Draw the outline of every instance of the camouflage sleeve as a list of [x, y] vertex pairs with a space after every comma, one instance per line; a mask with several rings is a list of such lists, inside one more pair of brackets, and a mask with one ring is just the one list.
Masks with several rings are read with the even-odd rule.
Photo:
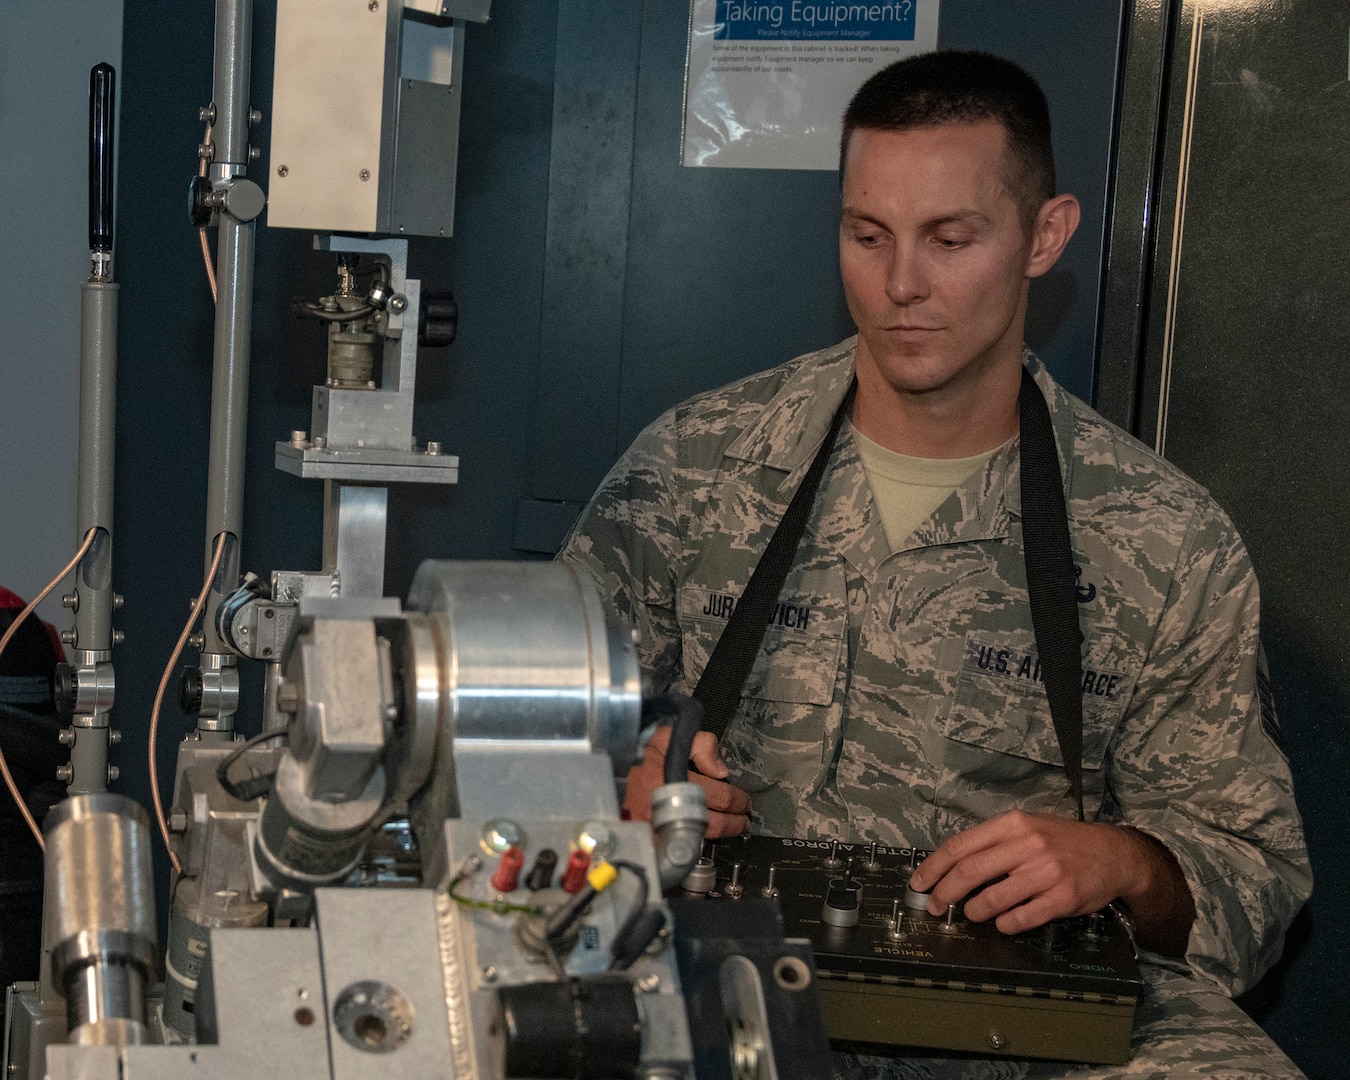
[[682, 557], [677, 502], [672, 481], [676, 455], [673, 409], [644, 430], [603, 481], [573, 528], [557, 557], [591, 573], [609, 612], [639, 631], [638, 653], [647, 693], [661, 693], [669, 686], [680, 657], [680, 634], [676, 619], [675, 578]]
[[1280, 957], [1285, 930], [1310, 893], [1312, 880], [1288, 764], [1281, 749], [1259, 642], [1259, 599], [1256, 579], [1244, 547], [1225, 515], [1213, 508], [1197, 513], [1161, 621], [1113, 751], [1108, 780], [1124, 821], [1162, 841], [1176, 857], [1194, 898], [1197, 913], [1185, 959], [1193, 969], [1235, 995], [1250, 987]]

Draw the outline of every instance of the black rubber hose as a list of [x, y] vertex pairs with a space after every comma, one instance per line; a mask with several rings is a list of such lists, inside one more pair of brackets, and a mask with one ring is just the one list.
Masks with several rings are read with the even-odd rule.
[[644, 727], [669, 718], [672, 722], [672, 732], [664, 762], [663, 782], [668, 784], [687, 781], [688, 764], [694, 738], [700, 729], [703, 715], [703, 705], [685, 694], [671, 693], [647, 699], [642, 706]]

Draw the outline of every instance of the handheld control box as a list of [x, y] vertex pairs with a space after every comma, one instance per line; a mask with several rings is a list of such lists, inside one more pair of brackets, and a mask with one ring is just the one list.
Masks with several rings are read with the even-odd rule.
[[745, 896], [778, 898], [787, 936], [808, 938], [813, 947], [827, 1034], [835, 1041], [954, 1050], [1023, 1058], [1032, 1057], [1112, 1064], [1128, 1061], [1134, 1012], [1143, 990], [1136, 952], [1126, 925], [1109, 911], [1055, 922], [1025, 934], [1005, 935], [992, 924], [966, 921], [958, 905], [935, 917], [926, 910], [927, 896], [909, 889], [910, 874], [928, 852], [869, 844], [748, 836], [711, 844], [685, 886], [719, 903], [733, 903]]

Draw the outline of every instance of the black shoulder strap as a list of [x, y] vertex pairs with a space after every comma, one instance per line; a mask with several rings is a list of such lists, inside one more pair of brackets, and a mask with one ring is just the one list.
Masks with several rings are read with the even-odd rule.
[[1049, 410], [1042, 393], [1027, 369], [1023, 366], [1019, 393], [1021, 500], [1024, 558], [1034, 633], [1052, 719], [1079, 820], [1084, 820], [1082, 768], [1082, 699], [1081, 642], [1074, 571], [1062, 477]]
[[[1024, 366], [1019, 396], [1021, 491], [1024, 555], [1033, 626], [1053, 723], [1079, 817], [1083, 820], [1081, 660], [1076, 591], [1062, 478], [1049, 411], [1043, 395]], [[840, 406], [824, 441], [745, 588], [692, 694], [704, 707], [703, 729], [722, 738], [734, 713], [801, 537], [843, 417], [849, 412], [857, 385], [853, 384]]]
[[743, 688], [759, 650], [784, 581], [802, 537], [822, 477], [844, 418], [849, 414], [856, 390], [856, 380], [849, 388], [818, 451], [740, 597], [692, 694], [704, 707], [702, 730], [714, 732], [720, 742], [739, 702]]

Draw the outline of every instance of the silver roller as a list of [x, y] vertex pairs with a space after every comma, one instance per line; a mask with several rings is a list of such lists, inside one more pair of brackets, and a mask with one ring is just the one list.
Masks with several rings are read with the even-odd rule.
[[[157, 961], [157, 930], [152, 883], [148, 818], [143, 808], [124, 796], [105, 792], [72, 796], [55, 806], [46, 818], [45, 902], [45, 940], [50, 943], [52, 980], [65, 996], [71, 1043], [132, 1045], [146, 1040], [146, 988], [153, 979]], [[88, 882], [99, 882], [98, 889], [88, 888]]]
[[594, 582], [562, 563], [426, 561], [417, 572], [408, 599], [409, 607], [429, 614], [439, 629], [444, 700], [455, 744], [485, 749], [497, 744], [515, 749], [586, 748], [611, 755], [615, 776], [625, 776], [633, 760], [640, 721], [640, 674], [632, 635], [607, 619]]

